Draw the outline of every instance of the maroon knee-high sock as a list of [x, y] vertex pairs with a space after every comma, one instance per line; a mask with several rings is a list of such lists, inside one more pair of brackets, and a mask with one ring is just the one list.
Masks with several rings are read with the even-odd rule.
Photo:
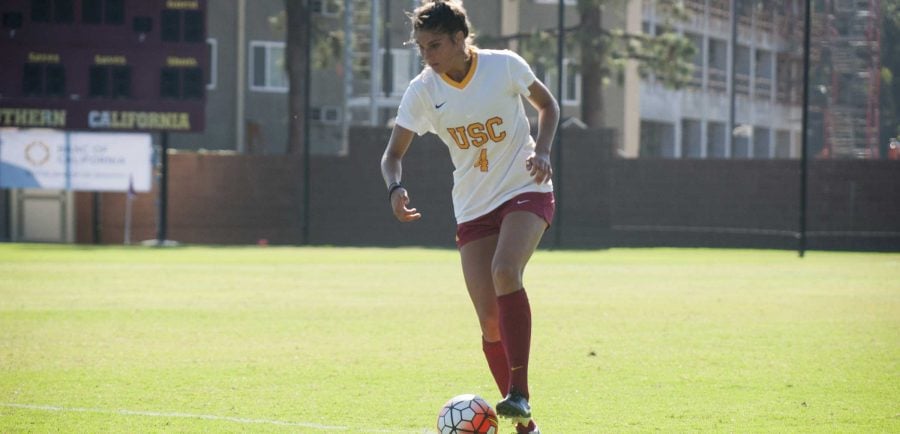
[[531, 335], [531, 314], [530, 305], [524, 288], [518, 291], [498, 297], [499, 319], [502, 341], [505, 348], [508, 363], [510, 367], [510, 391], [514, 390], [524, 395], [526, 400], [529, 396], [528, 385], [528, 369]]
[[482, 338], [483, 347], [483, 351], [487, 360], [488, 365], [495, 381], [502, 396], [506, 396], [508, 392], [509, 382], [509, 367], [504, 347], [501, 341], [489, 342]]

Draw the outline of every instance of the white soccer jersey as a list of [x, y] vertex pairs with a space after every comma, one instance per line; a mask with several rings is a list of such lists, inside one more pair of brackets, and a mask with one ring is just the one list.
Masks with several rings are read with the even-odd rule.
[[410, 84], [402, 99], [395, 124], [421, 135], [430, 132], [437, 134], [448, 147], [454, 167], [454, 184], [452, 193], [455, 216], [458, 223], [469, 221], [486, 214], [516, 195], [527, 192], [552, 192], [552, 183], [536, 184], [525, 166], [526, 158], [534, 152], [535, 146], [521, 96], [529, 96], [528, 87], [537, 79], [529, 66], [519, 55], [507, 50], [473, 49], [473, 60], [467, 76], [459, 83], [426, 67]]

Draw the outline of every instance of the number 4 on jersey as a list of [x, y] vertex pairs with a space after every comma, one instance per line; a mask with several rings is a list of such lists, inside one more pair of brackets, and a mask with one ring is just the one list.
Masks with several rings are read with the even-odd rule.
[[489, 167], [487, 155], [487, 149], [480, 149], [479, 157], [476, 161], [474, 165], [475, 168], [479, 168], [483, 172], [487, 172]]

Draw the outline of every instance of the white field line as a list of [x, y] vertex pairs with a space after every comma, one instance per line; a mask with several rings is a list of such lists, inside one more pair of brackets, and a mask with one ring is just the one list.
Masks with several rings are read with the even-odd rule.
[[[128, 416], [160, 417], [165, 418], [185, 418], [232, 422], [243, 424], [262, 424], [293, 427], [298, 427], [326, 431], [349, 431], [352, 427], [344, 426], [336, 426], [302, 422], [294, 422], [278, 420], [234, 417], [176, 412], [163, 412], [141, 411], [122, 409], [112, 410], [89, 408], [71, 408], [55, 406], [6, 403], [0, 403], [0, 407], [15, 408], [50, 412], [73, 413], [92, 413]], [[380, 429], [352, 429], [356, 432], [374, 432], [389, 433], [404, 432], [394, 430]]]

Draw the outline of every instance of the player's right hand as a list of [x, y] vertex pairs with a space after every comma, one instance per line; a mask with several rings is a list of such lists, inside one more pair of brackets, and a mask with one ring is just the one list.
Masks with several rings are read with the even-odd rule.
[[410, 201], [407, 190], [401, 187], [396, 189], [391, 195], [390, 199], [394, 215], [400, 222], [409, 222], [417, 220], [421, 218], [421, 215], [416, 208], [408, 208], [409, 201]]

